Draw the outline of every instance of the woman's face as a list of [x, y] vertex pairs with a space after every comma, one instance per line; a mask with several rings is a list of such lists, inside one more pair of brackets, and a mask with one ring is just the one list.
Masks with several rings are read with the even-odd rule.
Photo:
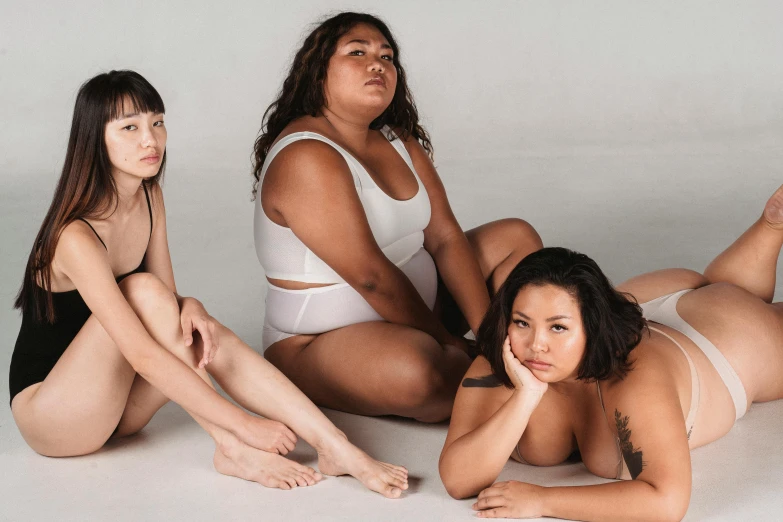
[[110, 161], [113, 168], [113, 175], [126, 174], [140, 178], [149, 178], [154, 176], [158, 173], [166, 146], [167, 132], [164, 123], [164, 115], [157, 113], [139, 113], [130, 108], [117, 119], [106, 124], [105, 131], [105, 141]]
[[335, 52], [329, 62], [324, 87], [324, 91], [327, 107], [333, 112], [354, 112], [358, 109], [368, 114], [373, 119], [381, 114], [390, 104], [394, 96], [397, 82], [397, 72], [393, 62], [393, 53], [388, 41], [374, 26], [359, 24], [350, 30], [338, 40]]
[[520, 290], [513, 303], [511, 321], [508, 331], [512, 352], [539, 380], [549, 383], [575, 379], [585, 352], [586, 338], [578, 302], [570, 293], [558, 286], [548, 285], [527, 285]]

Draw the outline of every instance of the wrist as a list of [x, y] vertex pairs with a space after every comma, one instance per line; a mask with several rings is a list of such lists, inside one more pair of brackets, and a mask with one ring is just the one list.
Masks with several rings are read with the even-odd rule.
[[555, 510], [553, 506], [552, 500], [556, 495], [553, 494], [555, 488], [541, 486], [537, 486], [538, 511], [539, 511], [541, 517], [553, 517], [557, 516], [553, 514]]
[[531, 412], [537, 407], [543, 395], [535, 392], [531, 392], [529, 389], [523, 388], [515, 388], [511, 398], [522, 408], [527, 409]]

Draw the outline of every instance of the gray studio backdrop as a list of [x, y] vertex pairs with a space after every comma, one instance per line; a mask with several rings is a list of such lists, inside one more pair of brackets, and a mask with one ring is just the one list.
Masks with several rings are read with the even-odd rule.
[[278, 90], [289, 62], [311, 22], [339, 9], [367, 10], [384, 18], [396, 34], [418, 107], [435, 145], [436, 161], [458, 219], [466, 229], [503, 216], [525, 217], [539, 229], [546, 244], [571, 246], [595, 257], [615, 282], [655, 267], [684, 266], [700, 269], [757, 216], [767, 196], [781, 181], [783, 122], [783, 9], [778, 1], [572, 1], [517, 1], [271, 2], [263, 0], [240, 2], [0, 2], [0, 296], [0, 398], [7, 393], [7, 367], [20, 318], [10, 309], [34, 235], [46, 210], [62, 164], [76, 89], [91, 75], [114, 68], [135, 68], [158, 88], [167, 106], [168, 169], [165, 187], [172, 254], [180, 292], [200, 297], [211, 311], [255, 346], [260, 345], [264, 277], [253, 252], [250, 155], [262, 114]]

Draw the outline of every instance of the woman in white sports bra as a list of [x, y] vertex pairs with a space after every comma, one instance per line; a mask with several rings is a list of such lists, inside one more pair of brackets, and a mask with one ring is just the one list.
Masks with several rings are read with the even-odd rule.
[[384, 22], [367, 14], [342, 13], [323, 22], [303, 42], [277, 100], [268, 108], [255, 149], [256, 204], [255, 245], [268, 282], [263, 339], [265, 356], [319, 405], [363, 415], [398, 415], [433, 422], [448, 418], [460, 379], [470, 364], [470, 347], [462, 336], [470, 329], [476, 331], [493, 293], [520, 259], [542, 246], [535, 229], [520, 219], [503, 219], [463, 233], [451, 210], [443, 186], [430, 159], [432, 148], [428, 135], [419, 124], [416, 109], [407, 86], [396, 43]]
[[[661, 270], [636, 277], [614, 289], [592, 259], [563, 248], [545, 248], [528, 256], [512, 271], [492, 302], [476, 339], [482, 354], [473, 363], [457, 394], [449, 431], [440, 460], [440, 475], [447, 490], [455, 499], [479, 495], [474, 507], [480, 517], [522, 518], [543, 516], [583, 520], [680, 520], [687, 512], [691, 489], [690, 449], [710, 443], [726, 434], [752, 403], [783, 399], [783, 303], [772, 303], [777, 261], [783, 242], [783, 186], [769, 200], [760, 219], [707, 267], [704, 274], [682, 269]], [[514, 481], [493, 483], [509, 458], [535, 465], [557, 465], [572, 456], [580, 456], [587, 469], [600, 477], [631, 480], [579, 487], [546, 487]]]

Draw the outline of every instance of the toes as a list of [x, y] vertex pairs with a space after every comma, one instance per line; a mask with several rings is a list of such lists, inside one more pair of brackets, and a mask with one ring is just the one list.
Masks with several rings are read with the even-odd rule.
[[399, 498], [401, 494], [401, 490], [397, 487], [387, 486], [381, 493], [388, 498]]
[[304, 487], [308, 486], [312, 484], [304, 474], [298, 474], [293, 477], [293, 479], [297, 486]]
[[406, 479], [403, 479], [398, 477], [392, 476], [387, 477], [387, 481], [390, 485], [395, 486], [403, 490], [408, 488], [408, 484]]
[[395, 477], [399, 478], [400, 480], [407, 481], [408, 475], [407, 470], [403, 468], [402, 470], [396, 467], [389, 465], [384, 465], [384, 467], [388, 473]]
[[402, 473], [407, 476], [408, 472], [407, 468], [383, 462], [382, 463], [380, 463], [389, 468]]

